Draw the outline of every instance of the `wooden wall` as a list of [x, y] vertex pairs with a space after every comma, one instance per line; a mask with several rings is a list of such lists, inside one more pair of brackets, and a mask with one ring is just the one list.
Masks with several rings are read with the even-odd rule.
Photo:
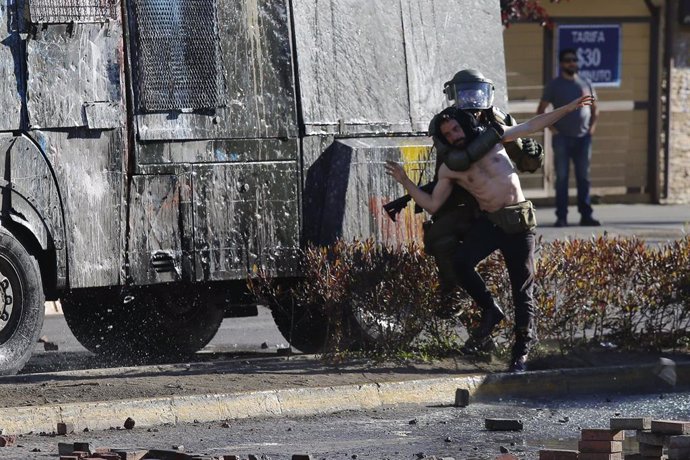
[[[650, 154], [648, 145], [650, 64], [650, 53], [652, 26], [650, 14], [643, 0], [598, 2], [591, 0], [577, 0], [577, 2], [564, 2], [557, 4], [543, 4], [557, 23], [572, 23], [585, 24], [603, 19], [607, 23], [621, 23], [621, 87], [595, 87], [599, 100], [600, 115], [597, 131], [593, 139], [592, 175], [592, 193], [601, 196], [633, 196], [635, 200], [644, 200], [648, 190], [648, 159]], [[556, 40], [548, 37], [549, 32], [537, 24], [521, 23], [512, 25], [504, 31], [505, 52], [510, 111], [521, 121], [534, 115], [545, 83], [545, 66], [550, 62], [557, 67]], [[544, 142], [547, 152], [546, 164], [542, 175], [524, 175], [523, 182], [532, 196], [552, 197], [554, 176], [549, 132], [538, 138]], [[576, 186], [571, 172], [571, 189]], [[556, 69], [550, 69], [549, 74], [555, 76]]]

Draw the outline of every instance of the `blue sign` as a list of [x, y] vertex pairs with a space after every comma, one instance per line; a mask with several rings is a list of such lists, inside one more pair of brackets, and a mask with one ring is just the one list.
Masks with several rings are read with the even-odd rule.
[[621, 80], [620, 70], [621, 66], [621, 41], [620, 37], [621, 29], [619, 25], [558, 25], [558, 52], [568, 48], [576, 50], [579, 63], [579, 74], [592, 82], [594, 86], [620, 86]]

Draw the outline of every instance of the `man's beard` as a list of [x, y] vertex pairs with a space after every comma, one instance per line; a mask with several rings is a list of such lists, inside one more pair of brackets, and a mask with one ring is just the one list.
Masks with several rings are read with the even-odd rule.
[[573, 76], [574, 74], [578, 72], [579, 68], [577, 67], [573, 68], [563, 68], [563, 72], [569, 76]]

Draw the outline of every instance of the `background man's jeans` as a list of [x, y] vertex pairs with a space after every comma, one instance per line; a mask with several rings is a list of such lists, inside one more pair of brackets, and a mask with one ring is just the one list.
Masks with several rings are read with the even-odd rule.
[[591, 135], [586, 135], [582, 137], [572, 137], [556, 134], [552, 139], [556, 177], [556, 215], [558, 219], [567, 219], [568, 207], [568, 181], [570, 160], [573, 160], [577, 189], [577, 198], [578, 210], [584, 219], [591, 218], [593, 210], [591, 206], [590, 185]]

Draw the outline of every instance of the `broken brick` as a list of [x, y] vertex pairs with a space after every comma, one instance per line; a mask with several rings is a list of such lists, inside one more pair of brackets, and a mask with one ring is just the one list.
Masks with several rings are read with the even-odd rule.
[[456, 390], [454, 407], [465, 407], [469, 405], [469, 396], [470, 398], [469, 390], [460, 388]]
[[58, 422], [57, 425], [57, 434], [59, 435], [63, 435], [70, 434], [74, 432], [74, 424], [70, 422]]
[[523, 428], [523, 424], [521, 420], [513, 419], [485, 419], [485, 428], [490, 431], [521, 431]]
[[0, 447], [7, 447], [14, 446], [16, 442], [16, 435], [0, 435]]

